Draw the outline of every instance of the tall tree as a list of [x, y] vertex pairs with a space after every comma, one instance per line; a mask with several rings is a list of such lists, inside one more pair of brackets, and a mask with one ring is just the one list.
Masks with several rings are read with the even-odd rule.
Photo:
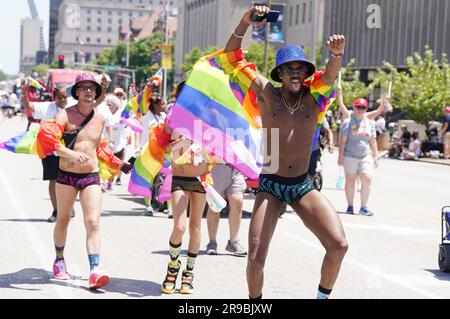
[[389, 82], [392, 81], [392, 104], [406, 112], [406, 117], [425, 125], [428, 129], [429, 121], [439, 118], [442, 114], [442, 108], [450, 103], [450, 69], [447, 56], [443, 53], [441, 60], [437, 60], [429, 46], [425, 46], [423, 55], [416, 53], [412, 56], [408, 57], [406, 61], [407, 71], [400, 71], [388, 62], [384, 62], [384, 70], [379, 70], [378, 78], [383, 88], [388, 88]]

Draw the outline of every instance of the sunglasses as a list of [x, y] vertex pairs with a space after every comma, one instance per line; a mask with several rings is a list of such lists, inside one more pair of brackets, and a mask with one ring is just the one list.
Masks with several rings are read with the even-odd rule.
[[85, 91], [89, 90], [94, 91], [96, 90], [96, 86], [79, 86], [78, 89], [82, 90], [80, 91]]
[[369, 108], [362, 106], [356, 106], [356, 109], [361, 110], [366, 110]]
[[306, 73], [308, 71], [308, 67], [306, 66], [302, 66], [298, 68], [292, 68], [286, 65], [282, 67], [282, 70], [285, 74], [290, 75], [296, 72], [300, 74]]

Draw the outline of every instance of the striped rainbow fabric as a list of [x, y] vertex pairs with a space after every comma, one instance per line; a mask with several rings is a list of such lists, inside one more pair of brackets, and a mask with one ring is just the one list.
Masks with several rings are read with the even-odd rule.
[[169, 168], [170, 162], [166, 157], [166, 150], [171, 138], [171, 136], [163, 131], [164, 124], [162, 123], [151, 128], [148, 143], [143, 148], [136, 160], [132, 171], [128, 189], [131, 194], [148, 198], [152, 197], [151, 187], [157, 174], [158, 174], [163, 167]]
[[320, 108], [320, 113], [319, 115], [313, 142], [313, 149], [319, 142], [320, 132], [323, 121], [330, 106], [336, 98], [336, 93], [333, 87], [326, 84], [320, 79], [325, 71], [316, 71], [311, 80], [306, 82], [305, 85], [310, 87], [310, 91], [317, 104]]
[[[33, 128], [29, 131], [23, 133], [4, 142], [0, 143], [0, 149], [4, 149], [13, 153], [34, 155], [38, 155], [42, 159], [63, 147], [64, 145], [63, 141], [61, 141], [62, 131], [62, 127], [53, 120], [48, 121], [43, 121], [40, 128]], [[102, 140], [98, 149], [97, 150], [97, 157], [99, 161], [99, 166], [100, 174], [102, 179], [109, 179], [110, 177], [118, 175], [121, 162], [118, 158], [114, 156], [113, 152], [106, 148], [107, 144], [105, 140]]]
[[0, 143], [0, 149], [4, 149], [13, 153], [24, 154], [30, 154], [37, 155], [36, 145], [36, 141], [39, 128], [32, 128], [32, 129], [8, 140], [4, 142]]
[[[256, 67], [252, 64], [246, 62], [242, 50], [226, 53], [222, 50], [211, 55], [201, 58], [195, 65], [180, 95], [172, 108], [168, 117], [168, 125], [174, 130], [201, 146], [213, 155], [218, 156], [237, 168], [245, 175], [257, 179], [262, 167], [263, 158], [261, 154], [262, 131], [261, 126], [261, 120], [255, 94], [249, 87], [256, 76]], [[230, 77], [224, 72], [231, 73]], [[186, 136], [187, 132], [191, 136]]]
[[45, 89], [38, 81], [33, 78], [29, 77], [28, 80], [28, 85], [37, 89], [38, 90], [45, 90]]
[[[191, 136], [186, 136], [213, 154], [223, 159], [228, 163], [235, 167], [248, 177], [254, 180], [258, 178], [263, 164], [262, 147], [263, 136], [261, 118], [255, 93], [249, 88], [256, 77], [256, 68], [254, 64], [246, 62], [244, 52], [240, 49], [235, 51], [225, 53], [223, 50], [202, 58], [196, 63], [182, 91], [168, 117], [168, 123], [171, 128], [183, 135], [187, 132]], [[321, 81], [322, 72], [316, 72], [311, 80], [304, 84], [310, 87], [311, 92], [321, 111], [318, 121], [314, 139], [314, 143], [318, 142], [321, 126], [328, 108], [336, 97], [335, 90]]]
[[[131, 112], [138, 118], [140, 118], [146, 114], [149, 110], [150, 104], [150, 100], [153, 90], [154, 83], [149, 83], [141, 92], [134, 97], [129, 100], [124, 110], [121, 115], [122, 119], [127, 119], [131, 117]], [[159, 83], [158, 85], [161, 85], [163, 72], [161, 68], [154, 76]]]

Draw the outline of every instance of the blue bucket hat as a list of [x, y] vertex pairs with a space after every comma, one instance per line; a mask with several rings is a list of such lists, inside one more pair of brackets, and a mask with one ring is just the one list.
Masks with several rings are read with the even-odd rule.
[[276, 62], [276, 66], [271, 72], [271, 77], [274, 81], [278, 82], [282, 82], [279, 76], [278, 71], [282, 65], [291, 62], [300, 62], [305, 64], [309, 69], [307, 72], [307, 76], [309, 77], [313, 75], [316, 69], [314, 65], [306, 59], [306, 55], [303, 49], [298, 45], [286, 45], [280, 49], [277, 53]]

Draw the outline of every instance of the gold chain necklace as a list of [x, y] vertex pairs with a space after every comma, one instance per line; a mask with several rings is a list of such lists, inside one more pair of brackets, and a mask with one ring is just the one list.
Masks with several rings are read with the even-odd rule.
[[300, 109], [300, 106], [301, 104], [304, 91], [303, 88], [299, 97], [292, 107], [289, 102], [284, 92], [283, 87], [281, 90], [283, 103], [284, 105], [291, 115], [292, 115]]

